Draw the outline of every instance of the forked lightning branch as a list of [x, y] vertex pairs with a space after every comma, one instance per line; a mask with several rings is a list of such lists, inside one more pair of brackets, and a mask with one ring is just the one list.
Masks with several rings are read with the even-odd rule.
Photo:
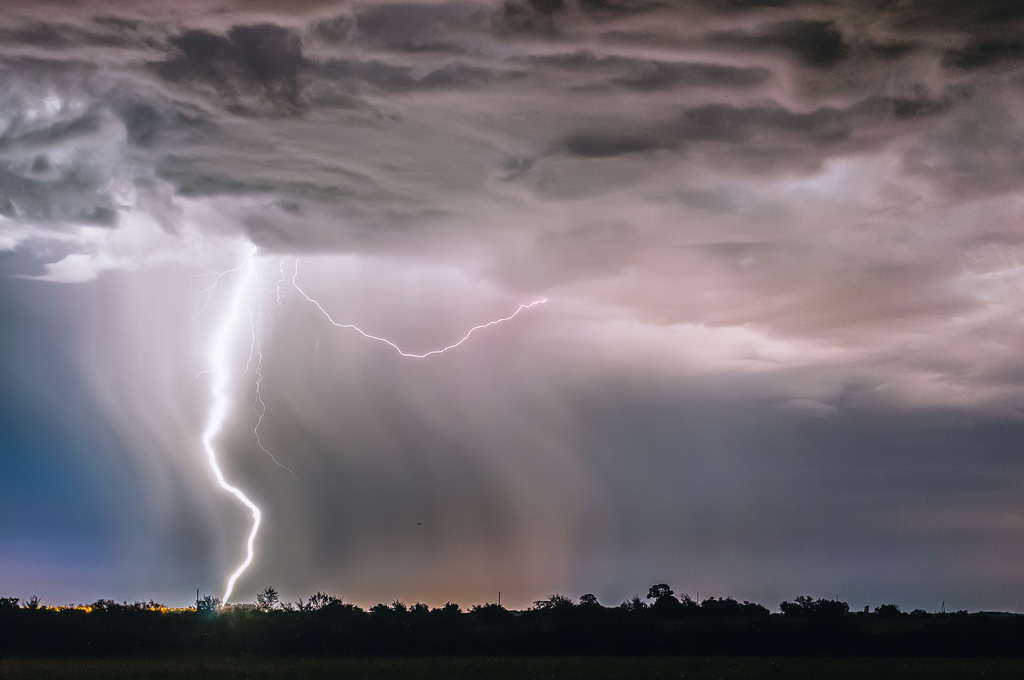
[[[251, 246], [243, 261], [235, 268], [218, 274], [214, 282], [206, 291], [207, 299], [225, 278], [231, 281], [226, 303], [209, 340], [206, 359], [207, 367], [200, 375], [208, 374], [210, 402], [201, 442], [210, 468], [219, 486], [249, 511], [252, 522], [247, 538], [245, 558], [229, 576], [222, 600], [227, 604], [237, 580], [253, 562], [255, 542], [260, 526], [261, 510], [240, 488], [227, 481], [219, 464], [217, 439], [233, 406], [231, 398], [233, 382], [255, 367], [255, 401], [258, 417], [253, 432], [258, 447], [273, 459], [273, 455], [263, 444], [258, 431], [267, 410], [261, 396], [263, 360], [258, 321], [262, 314], [255, 247]], [[355, 325], [336, 321], [319, 301], [306, 292], [299, 284], [299, 268], [297, 260], [292, 263], [290, 281], [292, 290], [296, 291], [304, 302], [311, 305], [336, 328], [355, 332], [368, 340], [385, 344], [404, 358], [423, 359], [458, 348], [479, 331], [510, 321], [524, 311], [547, 302], [546, 297], [522, 304], [510, 314], [472, 327], [457, 340], [445, 346], [422, 353], [410, 353], [390, 339], [367, 332]], [[287, 294], [282, 287], [287, 279], [285, 261], [279, 265], [280, 277], [277, 283], [277, 297], [275, 307], [281, 304]], [[249, 347], [244, 363], [238, 352], [234, 350], [243, 334], [247, 334]], [[286, 470], [293, 472], [275, 459], [275, 463]]]

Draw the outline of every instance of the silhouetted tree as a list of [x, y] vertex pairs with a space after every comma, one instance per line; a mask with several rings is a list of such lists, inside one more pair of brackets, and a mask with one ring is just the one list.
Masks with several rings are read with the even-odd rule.
[[663, 598], [673, 597], [673, 590], [666, 584], [657, 584], [651, 586], [648, 591], [647, 598], [656, 601]]
[[808, 596], [799, 596], [792, 602], [782, 602], [779, 607], [783, 614], [789, 616], [816, 616], [820, 618], [835, 618], [844, 616], [850, 612], [848, 603], [837, 600], [818, 599], [816, 600]]
[[431, 611], [450, 616], [457, 615], [461, 613], [461, 609], [459, 605], [451, 602], [448, 602], [440, 608], [436, 608]]
[[734, 598], [720, 598], [709, 598], [703, 601], [700, 606], [701, 613], [708, 616], [727, 617], [733, 617], [742, 615], [742, 607]]
[[123, 606], [111, 599], [99, 599], [89, 605], [94, 612], [107, 612], [116, 611], [124, 609], [127, 609], [127, 606]]
[[780, 609], [783, 614], [789, 616], [794, 616], [809, 615], [813, 609], [813, 598], [809, 596], [797, 596], [793, 602], [787, 601], [780, 603]]
[[506, 608], [501, 605], [493, 603], [487, 603], [483, 605], [475, 605], [471, 608], [470, 613], [473, 617], [481, 621], [491, 623], [502, 623], [510, 620], [514, 617]]
[[681, 613], [681, 603], [674, 595], [673, 590], [666, 584], [658, 584], [650, 586], [646, 599], [652, 599], [651, 609], [660, 615], [673, 615]]
[[386, 605], [382, 603], [377, 603], [370, 608], [370, 613], [380, 615], [386, 615], [391, 613], [391, 608]]
[[766, 607], [757, 603], [750, 602], [745, 600], [741, 605], [742, 614], [745, 616], [756, 617], [765, 617], [770, 616], [770, 610]]
[[534, 608], [538, 610], [545, 610], [564, 611], [575, 606], [572, 599], [566, 596], [557, 594], [552, 594], [547, 599], [535, 601]]
[[197, 601], [197, 611], [199, 612], [210, 613], [218, 611], [222, 605], [220, 598], [210, 595], [205, 595]]
[[317, 592], [309, 596], [305, 603], [300, 597], [296, 602], [297, 608], [301, 611], [315, 611], [334, 606], [344, 604], [341, 598], [328, 595], [318, 590]]
[[35, 610], [40, 608], [40, 598], [36, 595], [32, 595], [26, 602], [24, 606], [25, 609]]
[[636, 612], [646, 609], [647, 605], [638, 595], [634, 595], [632, 598], [624, 602], [619, 607], [627, 611]]
[[683, 593], [679, 599], [680, 603], [680, 612], [690, 614], [699, 613], [699, 604], [690, 595]]
[[275, 609], [279, 603], [279, 595], [275, 588], [271, 587], [268, 587], [256, 595], [256, 604], [260, 609], [267, 610]]
[[453, 602], [433, 610], [420, 603], [409, 607], [396, 600], [390, 605], [378, 604], [371, 613], [319, 592], [302, 603], [304, 610], [263, 616], [236, 606], [214, 616], [221, 601], [209, 595], [201, 599], [199, 609], [210, 614], [166, 611], [156, 602], [119, 603], [104, 598], [93, 603], [91, 612], [41, 607], [37, 599], [0, 598], [0, 654], [35, 656], [130, 654], [221, 654], [436, 655], [637, 654], [698, 655], [847, 656], [1021, 657], [1024, 646], [1024, 615], [962, 612], [938, 615], [916, 610], [907, 616], [894, 604], [879, 605], [873, 614], [851, 616], [846, 602], [802, 596], [781, 606], [787, 616], [772, 616], [760, 604], [719, 597], [706, 599], [699, 607], [684, 596], [680, 607], [692, 606], [698, 616], [677, 619], [652, 615], [659, 597], [667, 597], [666, 589], [656, 588], [651, 606], [637, 595], [613, 610], [602, 607], [591, 593], [581, 597], [579, 606], [566, 596], [551, 595], [522, 615], [495, 604], [476, 605], [466, 614]]
[[839, 600], [819, 599], [814, 602], [813, 614], [819, 617], [841, 618], [849, 614], [849, 604]]

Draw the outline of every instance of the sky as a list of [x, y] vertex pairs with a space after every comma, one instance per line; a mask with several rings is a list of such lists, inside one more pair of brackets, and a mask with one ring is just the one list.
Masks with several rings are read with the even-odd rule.
[[[592, 594], [612, 606], [661, 582], [693, 597], [730, 596], [772, 607], [800, 595], [912, 608], [1024, 611], [1024, 136], [1024, 9], [1002, 1], [905, 0], [876, 2], [585, 0], [350, 2], [36, 0], [5, 5], [0, 34], [0, 594], [62, 604], [106, 598], [188, 604], [197, 590], [219, 596], [245, 558], [252, 513], [219, 485], [202, 440], [206, 432], [224, 477], [262, 509], [253, 558], [228, 599], [247, 602], [269, 585], [289, 601], [322, 590], [363, 606], [392, 601], [526, 606], [550, 594]], [[541, 299], [509, 320], [476, 331], [459, 347], [420, 360], [338, 324], [351, 324], [414, 355], [449, 346], [472, 329]]]

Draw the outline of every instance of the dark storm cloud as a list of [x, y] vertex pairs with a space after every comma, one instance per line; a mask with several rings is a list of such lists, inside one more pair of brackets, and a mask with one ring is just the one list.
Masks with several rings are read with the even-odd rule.
[[607, 157], [661, 150], [680, 152], [701, 146], [713, 146], [713, 155], [705, 156], [705, 161], [757, 172], [771, 171], [781, 166], [812, 167], [839, 149], [863, 151], [883, 146], [901, 133], [900, 124], [938, 117], [962, 103], [971, 93], [955, 90], [940, 97], [900, 98], [870, 97], [845, 108], [824, 106], [811, 111], [793, 110], [777, 102], [749, 106], [715, 103], [685, 109], [674, 120], [625, 133], [589, 132], [572, 133], [564, 141], [564, 148], [568, 153], [584, 157]]
[[654, 139], [646, 139], [638, 137], [576, 134], [568, 137], [564, 143], [566, 152], [584, 157], [593, 157], [597, 158], [653, 151], [666, 146]]
[[642, 90], [653, 90], [679, 86], [692, 86], [696, 85], [730, 87], [741, 87], [762, 84], [770, 77], [768, 69], [758, 68], [743, 69], [719, 65], [694, 63], [679, 63], [673, 64], [655, 61], [644, 64], [630, 63], [632, 73], [616, 82], [627, 87]]
[[331, 60], [313, 69], [315, 73], [326, 81], [340, 85], [350, 92], [357, 93], [369, 89], [386, 92], [403, 92], [447, 88], [458, 89], [479, 88], [499, 80], [518, 77], [515, 72], [505, 72], [458, 63], [446, 64], [422, 74], [422, 68], [411, 66], [389, 64], [381, 61]]
[[[461, 53], [468, 50], [458, 40], [468, 32], [477, 32], [486, 27], [487, 13], [483, 5], [473, 2], [452, 2], [435, 4], [402, 3], [369, 5], [358, 8], [354, 21], [354, 29], [350, 29], [347, 17], [334, 20], [342, 22], [336, 27], [332, 24], [319, 24], [318, 33], [334, 40], [343, 35], [357, 44], [390, 50], [417, 52]], [[327, 35], [323, 33], [328, 26], [332, 26]]]
[[[331, 253], [318, 291], [331, 311], [420, 341], [500, 314], [535, 295], [549, 304], [439, 362], [403, 363], [331, 328], [293, 293], [276, 311], [265, 364], [266, 442], [310, 480], [300, 484], [254, 450], [248, 410], [232, 414], [224, 465], [268, 506], [259, 557], [244, 589], [275, 583], [298, 595], [336, 586], [363, 597], [447, 598], [468, 582], [481, 602], [503, 579], [516, 581], [527, 602], [553, 588], [591, 588], [610, 603], [670, 574], [699, 581], [672, 586], [775, 602], [841, 581], [872, 597], [892, 578], [922, 582], [915, 604], [953, 588], [944, 573], [976, 573], [958, 592], [975, 598], [992, 582], [1018, 604], [1016, 507], [1021, 381], [1022, 162], [1020, 10], [1003, 3], [831, 3], [727, 0], [698, 4], [645, 0], [233, 3], [196, 1], [172, 13], [155, 5], [21, 9], [0, 21], [0, 273], [86, 283], [95, 296], [56, 338], [75, 338], [75, 357], [145, 486], [160, 489], [169, 544], [211, 581], [233, 560], [245, 520], [229, 500], [209, 491], [209, 473], [193, 454], [209, 393], [195, 372], [225, 289], [202, 295], [213, 279], [180, 275], [235, 267], [234, 239], [247, 238], [260, 248], [265, 303], [289, 286], [273, 256], [300, 253], [313, 286], [316, 256]], [[99, 442], [101, 428], [85, 426], [81, 441]], [[453, 583], [421, 595], [425, 583]]]
[[707, 41], [714, 45], [733, 46], [751, 50], [779, 49], [794, 53], [803, 65], [818, 68], [829, 68], [848, 56], [849, 50], [841, 32], [832, 21], [788, 21], [770, 25], [755, 31], [727, 31], [714, 33], [708, 36]]
[[[298, 202], [312, 200], [327, 203], [335, 202], [346, 198], [355, 200], [360, 194], [377, 189], [371, 179], [339, 168], [332, 169], [330, 181], [317, 182], [312, 179], [299, 179], [289, 182], [268, 178], [255, 168], [249, 172], [223, 172], [217, 163], [208, 164], [199, 160], [168, 155], [158, 168], [159, 176], [174, 183], [179, 193], [184, 196], [255, 195], [281, 195]], [[301, 175], [304, 168], [312, 178], [319, 168], [296, 166], [296, 174]]]
[[938, 27], [952, 29], [960, 33], [983, 32], [1008, 27], [1024, 18], [1024, 8], [1014, 3], [1007, 3], [1000, 0], [984, 0], [967, 4], [961, 3], [956, 0], [914, 0], [889, 7], [881, 7], [883, 14], [899, 28], [913, 30], [926, 30]]
[[598, 16], [617, 17], [638, 13], [642, 13], [667, 7], [669, 3], [653, 0], [579, 0], [579, 8], [585, 12]]
[[726, 104], [709, 104], [684, 111], [679, 120], [676, 137], [684, 141], [702, 141], [737, 142], [744, 141], [757, 131], [764, 131], [775, 137], [781, 137], [791, 134], [797, 135], [814, 145], [835, 143], [848, 138], [852, 126], [845, 120], [858, 112], [855, 108], [845, 112], [829, 107], [823, 107], [811, 112], [792, 111], [778, 104], [767, 106], [738, 107]]
[[931, 178], [948, 191], [972, 195], [1013, 191], [1024, 185], [1024, 164], [1021, 160], [1024, 149], [1024, 125], [999, 96], [980, 96], [976, 103], [944, 121], [939, 128], [928, 131], [922, 141], [908, 148], [905, 158], [907, 171]]
[[[524, 63], [563, 69], [570, 83], [589, 73], [592, 83], [615, 89], [653, 92], [704, 87], [732, 90], [767, 86], [773, 72], [762, 66], [739, 66], [697, 61], [671, 61], [577, 51], [559, 55], [529, 55], [512, 69], [493, 59], [462, 62], [449, 58], [427, 64], [348, 56], [312, 57], [304, 53], [301, 29], [265, 24], [236, 24], [220, 33], [205, 29], [192, 29], [166, 37], [171, 57], [152, 65], [163, 79], [188, 88], [198, 84], [235, 114], [256, 112], [267, 104], [294, 113], [319, 105], [356, 109], [367, 107], [366, 96], [426, 92], [442, 89], [480, 90], [479, 102], [485, 106], [490, 91], [518, 79], [517, 89], [528, 96], [532, 79]], [[797, 140], [812, 139], [815, 146], [852, 149], [862, 143], [850, 137], [866, 128], [880, 131], [887, 118], [898, 120], [935, 111], [943, 102], [926, 97], [879, 97], [875, 94], [846, 109], [831, 105], [795, 110], [782, 103], [746, 105], [713, 103], [690, 105], [676, 119], [615, 133], [570, 124], [553, 146], [586, 158], [604, 158], [663, 150], [675, 151], [708, 142], [734, 145], [722, 157], [746, 158], [760, 167], [773, 168], [794, 152]], [[387, 52], [416, 50], [444, 43], [451, 54], [465, 50], [467, 34], [487, 30], [485, 6], [475, 3], [411, 4], [355, 6], [350, 14], [311, 22], [305, 39], [326, 41], [341, 46], [356, 44]], [[249, 194], [270, 190], [307, 200], [306, 183], [276, 178], [269, 168], [247, 180], [250, 170], [202, 170], [210, 162], [188, 152], [185, 146], [172, 162], [160, 162], [161, 173], [188, 195]], [[714, 39], [734, 45], [753, 38], [820, 66], [845, 50], [837, 27], [831, 22], [775, 22], [747, 34], [719, 32]], [[157, 150], [153, 141], [160, 132], [183, 122], [181, 113], [137, 101], [119, 107], [133, 145]], [[571, 3], [505, 3], [498, 11], [546, 16], [601, 9], [596, 6]], [[613, 3], [607, 22], [669, 11], [668, 7], [649, 3]], [[348, 194], [344, 180], [338, 188], [323, 191], [327, 202]], [[608, 124], [621, 129], [629, 114], [620, 119], [609, 117]], [[195, 137], [210, 145], [209, 134]], [[558, 121], [547, 134], [558, 135]], [[194, 176], [189, 176], [188, 163], [194, 163]]]
[[301, 89], [300, 70], [305, 62], [300, 38], [286, 28], [270, 24], [233, 26], [224, 36], [201, 30], [191, 30], [171, 38], [170, 43], [179, 55], [154, 66], [160, 77], [172, 81], [202, 81], [216, 88], [219, 93], [229, 98], [238, 98], [238, 89], [255, 89], [272, 102], [278, 102], [291, 106], [298, 106]]
[[592, 52], [585, 51], [565, 54], [536, 56], [527, 58], [530, 63], [553, 66], [577, 72], [586, 71], [596, 73], [608, 72], [611, 82], [629, 88], [643, 91], [696, 86], [729, 88], [761, 85], [770, 78], [771, 72], [764, 68], [739, 68], [725, 65], [694, 62], [670, 62], [613, 56], [597, 57]]
[[510, 0], [502, 5], [502, 11], [495, 17], [494, 26], [499, 35], [520, 33], [531, 34], [536, 34], [548, 37], [555, 37], [560, 34], [559, 20], [564, 12], [567, 4], [566, 0]]
[[[325, 162], [282, 159], [270, 164], [259, 161], [288, 146], [272, 131], [272, 120], [243, 129], [231, 117], [265, 110], [296, 115], [334, 108], [354, 112], [350, 132], [335, 128], [334, 135], [387, 134], [392, 97], [418, 96], [443, 91], [466, 92], [467, 117], [498, 110], [516, 127], [517, 108], [498, 103], [505, 92], [522, 101], [537, 100], [547, 122], [527, 131], [532, 148], [507, 143], [491, 164], [493, 174], [537, 189], [543, 197], [571, 196], [580, 189], [564, 187], [540, 160], [546, 152], [597, 160], [701, 154], [702, 162], [761, 174], [789, 167], [811, 172], [831, 156], [880, 150], [896, 138], [927, 129], [970, 98], [970, 90], [908, 82], [897, 95], [855, 87], [854, 101], [817, 101], [808, 94], [795, 98], [780, 90], [779, 83], [802, 77], [784, 62], [720, 62], [704, 52], [699, 59], [641, 55], [634, 49], [569, 49], [555, 54], [505, 40], [511, 58], [490, 53], [489, 20], [510, 14], [555, 18], [584, 40], [591, 13], [599, 13], [603, 32], [632, 21], [665, 23], [665, 36], [684, 13], [663, 3], [454, 3], [354, 4], [349, 13], [284, 24], [232, 22], [222, 29], [192, 28], [161, 37], [134, 21], [88, 23], [128, 35], [143, 33], [167, 47], [163, 61], [142, 57], [177, 93], [155, 104], [151, 93], [134, 93], [137, 83], [121, 88], [114, 112], [124, 123], [130, 148], [151, 154], [156, 173], [183, 196], [258, 196], [266, 193], [293, 212], [312, 201], [334, 214], [371, 215], [380, 196], [399, 203], [438, 185], [424, 176], [422, 187], [390, 185], [378, 168], [328, 168]], [[745, 54], [757, 44], [819, 72], [865, 54], [850, 50], [839, 21], [785, 19], [780, 6], [772, 13], [740, 28], [708, 32], [712, 44]], [[910, 150], [906, 167], [918, 174], [936, 173], [936, 144]], [[9, 194], [24, 193], [29, 204], [38, 188], [11, 178]], [[655, 97], [668, 91], [681, 94], [674, 115]], [[608, 94], [635, 93], [635, 100], [618, 99], [613, 108], [601, 105], [601, 90]], [[708, 38], [697, 29], [688, 45], [705, 50]], [[608, 167], [608, 182], [623, 176], [647, 177], [628, 169], [621, 174]], [[509, 157], [521, 159], [512, 174], [504, 167]], [[708, 94], [705, 90], [729, 91], [729, 100]], [[390, 209], [375, 209], [383, 220], [396, 213]], [[211, 102], [227, 107], [223, 113], [205, 108]], [[600, 175], [595, 176], [592, 194], [602, 190]], [[412, 54], [434, 51], [426, 62]], [[437, 209], [424, 205], [409, 215]], [[290, 175], [317, 168], [300, 179]], [[979, 169], [988, 158], [972, 161]], [[366, 128], [375, 115], [381, 122]], [[736, 17], [731, 9], [720, 18]]]
[[8, 45], [25, 44], [53, 50], [87, 46], [122, 48], [136, 46], [138, 42], [134, 37], [125, 33], [124, 29], [128, 29], [131, 25], [89, 26], [79, 26], [68, 24], [38, 22], [24, 25], [14, 28], [0, 27], [0, 41]]
[[338, 44], [342, 45], [346, 43], [350, 40], [355, 24], [355, 20], [349, 15], [342, 14], [337, 16], [315, 22], [312, 27], [313, 34], [317, 40], [330, 44]]
[[173, 130], [191, 128], [197, 132], [204, 127], [204, 121], [193, 113], [166, 101], [158, 102], [148, 101], [136, 95], [128, 95], [122, 99], [112, 101], [113, 109], [122, 121], [125, 127], [128, 140], [133, 146], [141, 148], [157, 148], [163, 135]]
[[654, 0], [507, 0], [499, 5], [500, 9], [494, 16], [492, 25], [498, 36], [519, 34], [536, 38], [560, 40], [575, 30], [575, 23], [582, 20], [606, 27], [614, 27], [616, 22], [663, 12], [671, 15], [672, 7], [671, 3]]
[[962, 49], [948, 51], [944, 58], [944, 65], [953, 66], [966, 70], [971, 70], [988, 67], [1001, 62], [1020, 62], [1024, 57], [1024, 42], [1015, 40], [1011, 41], [987, 42], [973, 43]]

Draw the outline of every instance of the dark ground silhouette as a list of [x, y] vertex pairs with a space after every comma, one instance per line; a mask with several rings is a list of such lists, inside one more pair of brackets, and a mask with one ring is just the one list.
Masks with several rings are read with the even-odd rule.
[[222, 654], [374, 656], [633, 656], [672, 655], [728, 657], [1024, 657], [1024, 616], [1015, 614], [902, 612], [895, 604], [881, 604], [872, 611], [851, 612], [845, 602], [804, 597], [780, 605], [781, 613], [771, 613], [763, 605], [726, 598], [710, 598], [698, 603], [687, 596], [677, 598], [666, 584], [651, 586], [647, 598], [635, 597], [617, 607], [603, 607], [592, 594], [583, 595], [577, 603], [564, 595], [552, 595], [524, 611], [512, 611], [491, 602], [464, 610], [452, 603], [434, 609], [422, 604], [379, 604], [366, 610], [320, 592], [293, 604], [280, 602], [273, 588], [265, 589], [255, 604], [222, 607], [214, 597], [200, 598], [195, 609], [170, 610], [155, 602], [122, 604], [106, 599], [78, 607], [44, 607], [34, 598], [23, 604], [17, 598], [0, 598], [0, 656], [103, 656], [189, 654]]

